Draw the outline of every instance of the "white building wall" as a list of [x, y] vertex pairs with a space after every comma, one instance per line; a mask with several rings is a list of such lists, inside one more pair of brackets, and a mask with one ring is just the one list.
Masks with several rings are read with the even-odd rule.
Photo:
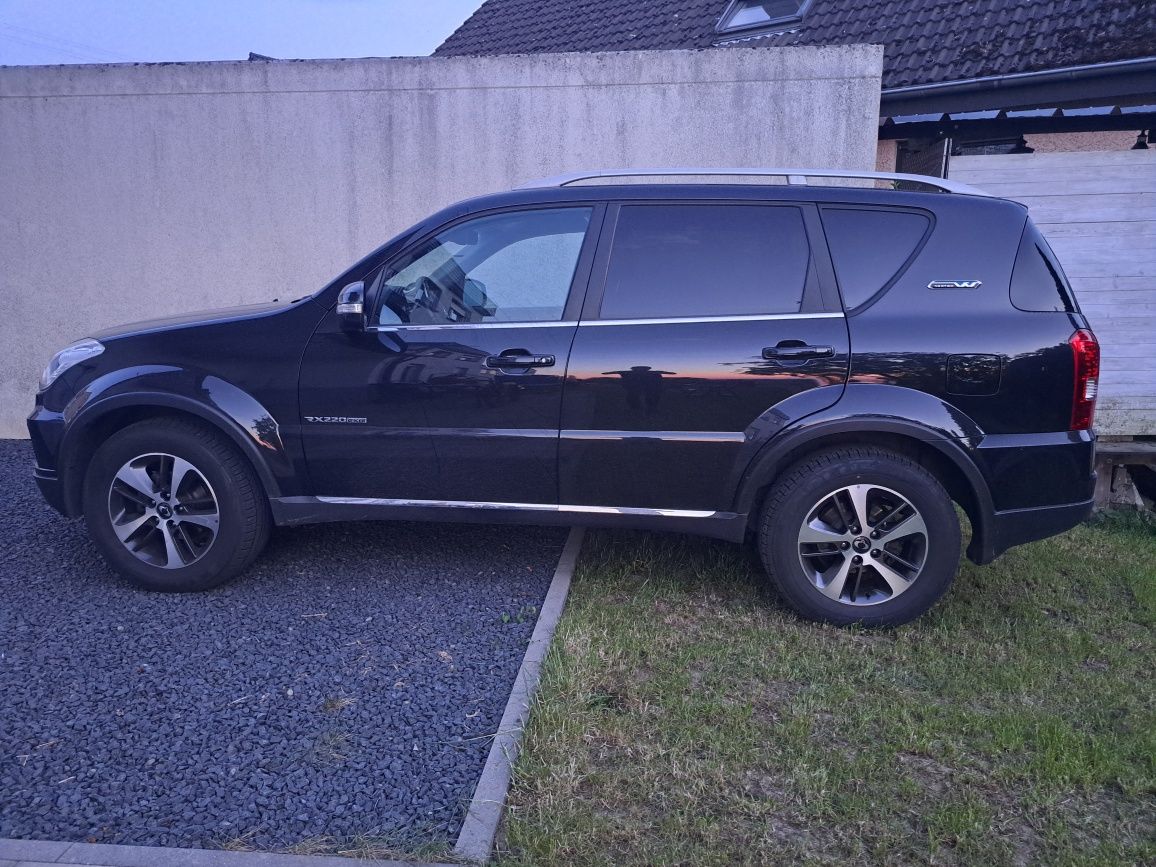
[[993, 193], [1023, 202], [1053, 247], [1102, 346], [1102, 367], [1096, 426], [1101, 435], [1156, 435], [1156, 149], [1062, 152], [1015, 155], [953, 157], [950, 162], [950, 176]]

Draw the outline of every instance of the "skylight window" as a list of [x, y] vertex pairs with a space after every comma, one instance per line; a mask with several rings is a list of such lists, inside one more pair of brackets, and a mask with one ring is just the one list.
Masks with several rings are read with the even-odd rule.
[[782, 24], [792, 24], [799, 21], [811, 0], [731, 0], [718, 23], [716, 32], [723, 33]]

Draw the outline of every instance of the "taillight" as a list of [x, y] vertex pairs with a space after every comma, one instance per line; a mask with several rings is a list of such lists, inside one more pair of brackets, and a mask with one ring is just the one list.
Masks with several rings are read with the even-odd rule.
[[1080, 329], [1072, 334], [1068, 342], [1072, 350], [1074, 363], [1074, 389], [1070, 430], [1083, 430], [1092, 428], [1100, 365], [1100, 349], [1097, 339], [1090, 330]]

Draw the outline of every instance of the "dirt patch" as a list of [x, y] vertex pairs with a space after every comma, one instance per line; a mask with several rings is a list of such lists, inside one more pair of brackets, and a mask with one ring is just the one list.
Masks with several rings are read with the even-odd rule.
[[921, 788], [938, 796], [951, 789], [956, 774], [955, 770], [931, 757], [907, 752], [901, 752], [896, 757], [900, 764]]

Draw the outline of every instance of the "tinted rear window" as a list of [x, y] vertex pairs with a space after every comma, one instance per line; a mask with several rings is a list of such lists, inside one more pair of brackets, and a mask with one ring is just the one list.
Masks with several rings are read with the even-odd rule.
[[822, 219], [844, 304], [848, 309], [860, 306], [889, 284], [901, 271], [911, 258], [930, 226], [930, 218], [917, 212], [870, 209], [822, 208]]
[[1062, 311], [1073, 312], [1077, 310], [1073, 294], [1058, 261], [1036, 226], [1029, 220], [1023, 234], [1011, 280], [1011, 301], [1016, 308], [1033, 312]]
[[798, 208], [788, 206], [704, 205], [626, 205], [621, 208], [615, 231], [600, 314], [603, 319], [620, 319], [792, 313], [799, 312], [808, 274], [810, 253], [802, 215]]

